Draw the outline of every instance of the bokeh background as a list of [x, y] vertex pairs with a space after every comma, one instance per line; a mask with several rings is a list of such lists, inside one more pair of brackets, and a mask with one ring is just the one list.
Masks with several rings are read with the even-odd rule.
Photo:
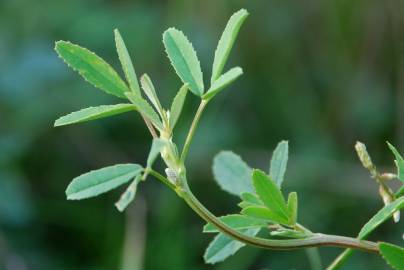
[[[298, 190], [300, 203], [299, 221], [315, 231], [354, 236], [360, 228], [382, 205], [374, 182], [358, 162], [353, 147], [356, 140], [365, 142], [374, 160], [382, 170], [393, 170], [393, 159], [385, 144], [387, 139], [404, 151], [404, 75], [404, 2], [399, 0], [371, 0], [245, 1], [233, 0], [211, 1], [182, 0], [170, 1], [108, 1], [0, 0], [0, 269], [13, 270], [112, 269], [311, 269], [305, 251], [279, 252], [245, 248], [225, 262], [214, 266], [204, 265], [202, 255], [212, 236], [201, 233], [202, 221], [172, 192], [151, 178], [140, 186], [137, 201], [122, 215], [113, 206], [123, 188], [93, 199], [79, 202], [67, 202], [63, 191], [72, 178], [90, 170], [122, 162], [144, 163], [150, 144], [150, 137], [139, 116], [132, 113], [94, 122], [54, 129], [53, 122], [59, 116], [84, 107], [120, 102], [85, 82], [59, 59], [53, 49], [55, 40], [69, 40], [92, 50], [109, 62], [122, 74], [114, 46], [113, 29], [119, 28], [132, 55], [138, 75], [147, 72], [154, 80], [163, 103], [168, 106], [181, 84], [172, 69], [163, 49], [161, 34], [167, 27], [176, 26], [186, 33], [197, 49], [206, 80], [210, 77], [211, 66], [217, 41], [229, 16], [239, 8], [246, 8], [251, 14], [242, 29], [228, 65], [241, 65], [246, 73], [238, 81], [214, 100], [203, 117], [191, 150], [188, 170], [191, 187], [203, 203], [217, 215], [238, 211], [236, 198], [221, 191], [213, 180], [211, 169], [213, 156], [220, 150], [230, 149], [241, 155], [251, 166], [267, 170], [272, 150], [281, 139], [289, 139], [291, 153], [284, 190]], [[356, 252], [344, 269], [388, 269], [377, 256]], [[371, 239], [381, 239], [402, 245], [403, 222], [396, 224], [390, 221], [372, 235]], [[177, 127], [175, 140], [181, 143], [197, 105], [197, 99], [189, 94], [186, 104], [185, 112]], [[323, 266], [327, 265], [341, 250], [334, 248], [321, 248]]]

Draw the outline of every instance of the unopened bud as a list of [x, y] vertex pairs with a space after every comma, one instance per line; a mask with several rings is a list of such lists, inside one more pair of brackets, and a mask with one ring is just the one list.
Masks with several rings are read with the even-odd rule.
[[178, 184], [178, 176], [176, 172], [172, 169], [171, 168], [167, 168], [166, 167], [165, 172], [169, 181], [173, 184], [177, 186]]
[[392, 180], [397, 178], [397, 175], [392, 173], [384, 173], [380, 175], [380, 178], [385, 181]]
[[363, 166], [367, 169], [372, 172], [375, 168], [369, 155], [364, 144], [358, 141], [355, 146], [356, 151], [361, 162]]

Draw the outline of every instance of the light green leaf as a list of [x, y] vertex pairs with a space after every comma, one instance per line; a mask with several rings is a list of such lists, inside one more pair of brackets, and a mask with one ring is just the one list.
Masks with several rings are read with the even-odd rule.
[[78, 200], [96, 196], [111, 190], [129, 181], [142, 172], [143, 168], [139, 165], [135, 164], [119, 164], [92, 171], [91, 171], [73, 179], [73, 180], [69, 185], [66, 190], [67, 200]]
[[292, 238], [299, 239], [306, 238], [309, 236], [305, 233], [300, 231], [298, 231], [287, 229], [281, 229], [283, 230], [271, 231], [270, 234], [271, 236], [275, 236], [288, 238]]
[[262, 171], [257, 169], [254, 169], [252, 174], [254, 187], [258, 196], [267, 208], [272, 212], [284, 220], [288, 220], [289, 214], [285, 200], [281, 192], [278, 187], [272, 179]]
[[[219, 233], [213, 240], [209, 245], [205, 252], [204, 257], [205, 262], [210, 264], [214, 264], [223, 261], [229, 257], [233, 255], [241, 248], [245, 246], [245, 244], [236, 240], [234, 240], [228, 236], [221, 233]], [[253, 229], [248, 229], [242, 233], [248, 236], [255, 236], [259, 232], [260, 228], [255, 228]]]
[[402, 156], [400, 154], [395, 147], [388, 142], [387, 141], [388, 146], [395, 156], [395, 163], [397, 167], [398, 173], [398, 177], [403, 183], [404, 181], [404, 160]]
[[[228, 215], [220, 217], [219, 219], [228, 226], [234, 229], [239, 230], [254, 228], [266, 226], [266, 222], [262, 220], [249, 217], [237, 214], [230, 214], [232, 215]], [[213, 233], [219, 232], [216, 227], [212, 224], [209, 223], [204, 226], [203, 231], [203, 232], [208, 233]]]
[[288, 160], [288, 141], [281, 141], [274, 150], [270, 164], [270, 171], [269, 173], [271, 177], [276, 183], [279, 187], [281, 187], [284, 177]]
[[142, 174], [138, 174], [132, 182], [121, 196], [119, 200], [115, 203], [116, 208], [122, 213], [133, 200], [135, 197], [137, 190], [137, 186], [139, 183], [141, 179]]
[[374, 216], [364, 225], [359, 233], [358, 237], [359, 239], [363, 239], [366, 237], [375, 229], [382, 223], [388, 219], [393, 215], [393, 213], [399, 210], [404, 207], [404, 197], [402, 197], [389, 204], [384, 207]]
[[214, 158], [213, 169], [214, 177], [216, 181], [222, 189], [232, 194], [239, 196], [244, 192], [255, 192], [251, 183], [251, 168], [237, 155], [230, 151], [222, 151]]
[[241, 213], [244, 215], [254, 218], [258, 219], [262, 219], [272, 223], [279, 224], [277, 223], [289, 225], [290, 223], [287, 218], [286, 218], [282, 215], [267, 208], [263, 206], [257, 206], [253, 205], [255, 206], [248, 206], [242, 209]]
[[221, 74], [226, 62], [242, 24], [248, 15], [248, 13], [245, 9], [241, 9], [232, 15], [229, 20], [223, 32], [216, 48], [214, 60], [213, 64], [211, 80], [211, 84], [213, 84]]
[[78, 72], [82, 77], [96, 87], [108, 93], [121, 98], [125, 98], [125, 92], [129, 90], [126, 85], [113, 68], [101, 58], [92, 52], [84, 48], [66, 41], [58, 41], [56, 44], [55, 49], [58, 54], [70, 67]]
[[134, 94], [140, 96], [140, 89], [136, 73], [129, 54], [125, 44], [117, 28], [114, 30], [115, 40], [118, 56], [120, 61], [127, 81], [128, 81], [130, 88]]
[[132, 92], [127, 92], [125, 93], [127, 97], [136, 107], [139, 112], [144, 116], [148, 118], [151, 122], [157, 129], [161, 130], [163, 129], [163, 125], [159, 117], [152, 107], [149, 104], [146, 100], [139, 96], [134, 95]]
[[180, 114], [181, 114], [184, 103], [188, 90], [188, 84], [184, 84], [180, 89], [174, 98], [174, 99], [171, 106], [170, 113], [169, 121], [171, 129], [174, 129], [176, 123], [179, 118]]
[[297, 193], [295, 192], [291, 192], [288, 197], [287, 206], [288, 207], [290, 224], [296, 224], [297, 220], [298, 206], [298, 200]]
[[163, 147], [167, 145], [167, 141], [163, 139], [158, 138], [154, 138], [152, 144], [151, 149], [148, 156], [147, 161], [147, 167], [150, 168], [151, 168], [153, 164], [160, 152]]
[[174, 28], [168, 28], [163, 34], [163, 42], [168, 56], [176, 72], [181, 79], [184, 84], [187, 83], [190, 89], [195, 95], [200, 96], [203, 94], [204, 90], [203, 77], [199, 61], [196, 53], [192, 45], [184, 34], [180, 31]]
[[263, 205], [262, 201], [258, 198], [256, 194], [247, 192], [243, 192], [241, 195], [241, 198], [246, 202], [250, 202], [248, 203], [259, 205]]
[[401, 187], [395, 194], [395, 197], [400, 197], [404, 196], [404, 185], [402, 186]]
[[380, 251], [382, 256], [391, 267], [397, 270], [403, 270], [404, 268], [404, 248], [394, 245], [387, 243], [380, 243], [379, 246]]
[[140, 81], [143, 89], [146, 95], [155, 108], [159, 113], [162, 118], [163, 116], [163, 109], [158, 98], [153, 84], [150, 78], [147, 74], [143, 74], [140, 80]]
[[212, 98], [218, 93], [233, 82], [240, 76], [244, 73], [240, 67], [236, 67], [231, 69], [224, 74], [219, 77], [218, 79], [213, 82], [210, 88], [202, 97], [202, 98], [206, 100], [210, 100]]
[[91, 107], [80, 110], [66, 115], [59, 118], [55, 121], [54, 126], [60, 126], [78, 123], [94, 120], [107, 117], [126, 112], [137, 109], [133, 104], [117, 104], [115, 105], [102, 105], [95, 107]]

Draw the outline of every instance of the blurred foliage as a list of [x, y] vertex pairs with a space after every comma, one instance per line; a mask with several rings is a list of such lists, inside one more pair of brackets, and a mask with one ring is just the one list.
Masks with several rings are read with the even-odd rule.
[[[181, 84], [173, 72], [163, 49], [161, 33], [168, 27], [177, 26], [189, 36], [198, 52], [207, 81], [217, 40], [230, 14], [244, 6], [251, 14], [241, 32], [230, 60], [244, 68], [245, 74], [229, 89], [220, 94], [207, 110], [191, 149], [189, 177], [194, 190], [203, 202], [217, 215], [236, 211], [235, 199], [221, 191], [212, 180], [211, 167], [214, 154], [223, 149], [233, 149], [252, 165], [266, 170], [271, 151], [279, 140], [289, 139], [291, 147], [290, 167], [286, 175], [285, 191], [295, 190], [299, 192], [301, 222], [315, 231], [354, 236], [360, 228], [382, 205], [375, 185], [357, 160], [353, 148], [357, 138], [366, 143], [375, 163], [386, 169], [393, 170], [392, 157], [384, 143], [387, 139], [403, 151], [404, 147], [404, 107], [400, 106], [404, 97], [404, 12], [404, 2], [397, 0], [281, 1], [277, 0], [243, 1], [197, 1], [193, 0], [159, 1], [101, 1], [1, 0], [0, 8], [0, 269], [14, 270], [31, 269], [140, 269], [203, 269], [213, 268], [203, 264], [202, 255], [210, 237], [201, 233], [203, 222], [170, 191], [151, 179], [139, 187], [140, 197], [126, 215], [118, 213], [113, 204], [119, 196], [119, 192], [79, 203], [65, 201], [64, 189], [72, 178], [89, 170], [121, 162], [144, 162], [150, 145], [150, 138], [140, 118], [133, 113], [72, 127], [53, 129], [53, 120], [70, 111], [93, 105], [114, 103], [114, 99], [98, 91], [65, 66], [53, 50], [54, 42], [61, 39], [77, 43], [94, 51], [118, 69], [119, 64], [114, 45], [112, 29], [119, 28], [132, 55], [138, 75], [147, 72], [155, 82], [160, 95], [167, 105]], [[304, 251], [282, 252], [247, 248], [214, 269], [308, 269], [308, 261]], [[355, 253], [345, 269], [386, 269], [382, 260], [370, 254]], [[402, 223], [395, 225], [388, 223], [370, 238], [400, 243]], [[187, 113], [179, 122], [177, 128], [183, 138], [196, 104], [196, 98], [188, 98], [186, 106]], [[324, 248], [320, 250], [326, 264], [338, 254], [338, 249]], [[138, 202], [143, 210], [137, 211]]]

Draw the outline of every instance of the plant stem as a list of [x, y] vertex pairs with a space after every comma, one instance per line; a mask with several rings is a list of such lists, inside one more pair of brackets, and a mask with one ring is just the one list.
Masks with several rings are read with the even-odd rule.
[[159, 173], [153, 170], [154, 169], [149, 169], [148, 172], [157, 179], [159, 180], [170, 188], [175, 191], [177, 187], [172, 183], [165, 177]]
[[[330, 235], [315, 233], [310, 237], [303, 239], [295, 239], [281, 240], [267, 239], [247, 236], [232, 228], [225, 224], [202, 205], [196, 197], [192, 193], [188, 186], [183, 187], [181, 196], [194, 211], [207, 222], [213, 224], [218, 230], [234, 239], [244, 243], [250, 245], [262, 248], [280, 250], [287, 250], [310, 247], [327, 246], [341, 247], [348, 248], [352, 248], [379, 254], [377, 243], [341, 236]], [[186, 184], [186, 180], [182, 182]]]
[[190, 128], [187, 135], [183, 148], [180, 159], [181, 164], [183, 164], [189, 151], [189, 148], [191, 143], [196, 129], [201, 116], [204, 110], [204, 109], [208, 102], [207, 100], [202, 100], [198, 108], [193, 120]]

